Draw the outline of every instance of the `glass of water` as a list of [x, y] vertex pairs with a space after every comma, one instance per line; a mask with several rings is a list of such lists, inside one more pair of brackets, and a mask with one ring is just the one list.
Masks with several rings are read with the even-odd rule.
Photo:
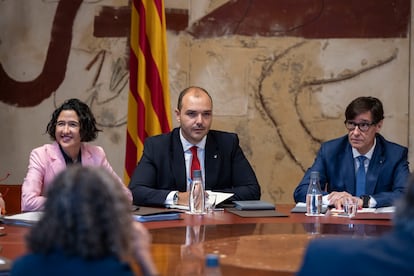
[[346, 198], [343, 203], [343, 207], [345, 215], [349, 217], [353, 217], [356, 215], [358, 207], [358, 199], [354, 197], [349, 197], [351, 198]]
[[205, 204], [206, 212], [208, 213], [212, 213], [214, 211], [216, 204], [216, 199], [217, 195], [215, 194], [210, 193], [206, 193]]

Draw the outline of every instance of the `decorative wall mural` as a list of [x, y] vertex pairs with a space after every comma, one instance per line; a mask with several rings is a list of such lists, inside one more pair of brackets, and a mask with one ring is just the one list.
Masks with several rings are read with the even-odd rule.
[[77, 13], [83, 1], [81, 0], [59, 0], [53, 23], [51, 27], [51, 37], [42, 71], [34, 80], [25, 82], [17, 81], [10, 77], [0, 62], [0, 101], [20, 107], [26, 107], [35, 106], [53, 94], [59, 87], [64, 80], [72, 42], [72, 33], [73, 23]]
[[[175, 107], [178, 94], [187, 85], [198, 85], [206, 88], [212, 95], [214, 102], [214, 128], [238, 133], [242, 147], [257, 174], [262, 187], [262, 198], [277, 203], [293, 202], [292, 191], [306, 170], [312, 163], [321, 142], [346, 134], [343, 124], [344, 107], [356, 96], [373, 95], [383, 99], [386, 118], [382, 132], [389, 139], [413, 148], [408, 144], [409, 108], [410, 90], [409, 86], [410, 12], [410, 0], [230, 0], [180, 1], [181, 7], [176, 6], [179, 1], [165, 0], [166, 7], [169, 71], [172, 111]], [[104, 147], [112, 165], [119, 175], [123, 175], [128, 89], [128, 47], [130, 9], [128, 0], [2, 0], [0, 4], [0, 121], [1, 133], [8, 133], [0, 137], [0, 177], [12, 173], [4, 183], [20, 184], [26, 172], [29, 153], [35, 147], [49, 141], [44, 129], [51, 111], [65, 99], [77, 96], [90, 105], [103, 131], [95, 142]]]
[[[357, 77], [369, 71], [374, 70], [391, 62], [397, 58], [398, 49], [396, 49], [387, 56], [371, 63], [367, 61], [358, 68], [353, 68], [326, 78], [320, 78], [311, 74], [307, 75], [305, 79], [301, 79], [302, 70], [288, 70], [287, 74], [297, 75], [289, 77], [292, 81], [289, 89], [277, 89], [273, 84], [278, 77], [273, 75], [281, 72], [275, 68], [278, 62], [283, 62], [283, 59], [292, 51], [306, 44], [306, 41], [301, 41], [289, 47], [280, 53], [276, 53], [263, 63], [256, 93], [263, 115], [268, 117], [272, 124], [284, 148], [292, 160], [305, 172], [308, 164], [304, 164], [305, 156], [316, 155], [316, 150], [325, 139], [321, 139], [318, 135], [314, 134], [317, 130], [308, 125], [307, 118], [307, 113], [299, 99], [303, 93], [317, 91], [321, 91], [324, 85], [334, 84], [347, 81]], [[302, 147], [293, 146], [288, 141], [297, 140], [307, 141], [307, 147]], [[274, 103], [282, 102], [285, 110], [282, 112], [274, 108]], [[302, 67], [301, 63], [297, 60], [297, 66]], [[273, 86], [273, 89], [264, 89], [269, 86]], [[294, 132], [288, 131], [295, 128]], [[290, 116], [284, 116], [284, 114], [290, 114]], [[288, 124], [288, 128], [284, 127]], [[297, 145], [298, 143], [292, 144]], [[329, 120], [329, 118], [324, 119]]]

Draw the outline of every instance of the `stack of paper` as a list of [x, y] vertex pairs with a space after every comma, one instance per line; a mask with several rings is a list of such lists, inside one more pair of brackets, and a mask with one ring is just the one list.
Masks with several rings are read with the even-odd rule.
[[[306, 213], [307, 211], [306, 207], [306, 203], [302, 202], [298, 202], [294, 208], [292, 209], [291, 210], [292, 213]], [[328, 209], [328, 205], [323, 204], [321, 213], [324, 214], [326, 213]]]
[[30, 226], [36, 223], [43, 216], [43, 212], [41, 211], [37, 211], [33, 212], [27, 212], [3, 217], [3, 222], [7, 224], [15, 224], [27, 226]]

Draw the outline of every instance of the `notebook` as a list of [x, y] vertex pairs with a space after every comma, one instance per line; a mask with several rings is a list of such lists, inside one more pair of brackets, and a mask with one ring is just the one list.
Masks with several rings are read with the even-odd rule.
[[157, 214], [139, 215], [133, 215], [135, 220], [141, 222], [160, 221], [173, 220], [177, 220], [181, 219], [180, 217], [180, 213], [174, 212], [170, 212], [172, 213], [161, 213]]
[[146, 207], [142, 206], [137, 209], [137, 210], [133, 212], [133, 215], [134, 219], [140, 222], [160, 221], [171, 220], [177, 220], [181, 219], [181, 215], [180, 217], [181, 212], [176, 210], [173, 210], [162, 208]]
[[235, 203], [235, 208], [239, 210], [274, 210], [276, 209], [274, 204], [261, 200], [247, 200], [243, 201], [233, 201], [234, 205]]
[[240, 210], [233, 208], [228, 208], [227, 211], [232, 213], [241, 217], [288, 217], [288, 215], [283, 213], [278, 212], [275, 210]]

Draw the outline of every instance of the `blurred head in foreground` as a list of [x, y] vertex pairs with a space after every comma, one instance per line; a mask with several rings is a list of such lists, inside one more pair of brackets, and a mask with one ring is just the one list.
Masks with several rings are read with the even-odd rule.
[[48, 191], [45, 205], [44, 214], [37, 224], [33, 227], [27, 238], [29, 250], [34, 254], [41, 255], [58, 255], [65, 258], [77, 257], [87, 261], [98, 261], [111, 256], [123, 263], [129, 262], [132, 271], [140, 266], [143, 275], [153, 275], [157, 273], [150, 256], [150, 237], [148, 232], [142, 224], [134, 221], [130, 208], [130, 204], [124, 192], [114, 178], [105, 169], [74, 165], [69, 167], [58, 175]]

